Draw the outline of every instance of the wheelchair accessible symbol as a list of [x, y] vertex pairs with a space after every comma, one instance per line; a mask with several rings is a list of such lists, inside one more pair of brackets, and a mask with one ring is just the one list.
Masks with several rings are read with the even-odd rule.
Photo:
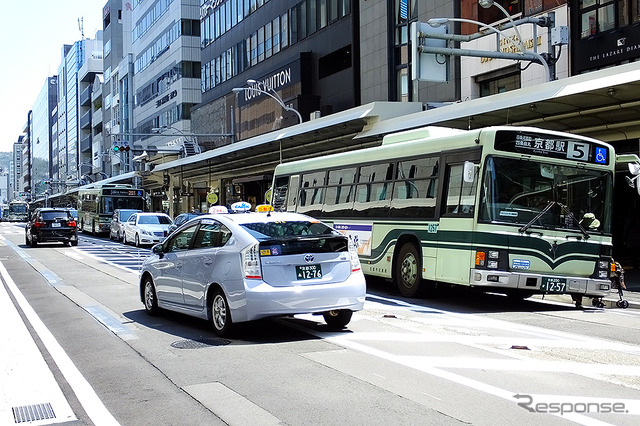
[[597, 147], [596, 148], [595, 162], [599, 164], [606, 164], [607, 162], [607, 148]]

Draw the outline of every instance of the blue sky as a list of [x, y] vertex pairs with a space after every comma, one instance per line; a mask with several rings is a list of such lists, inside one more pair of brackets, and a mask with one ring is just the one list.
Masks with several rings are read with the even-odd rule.
[[3, 62], [0, 71], [0, 152], [12, 151], [13, 144], [18, 138], [27, 119], [27, 113], [32, 108], [47, 77], [56, 75], [61, 59], [62, 45], [72, 44], [82, 38], [78, 23], [79, 18], [83, 19], [85, 38], [94, 38], [97, 31], [102, 28], [102, 9], [107, 0], [0, 0], [0, 56]]

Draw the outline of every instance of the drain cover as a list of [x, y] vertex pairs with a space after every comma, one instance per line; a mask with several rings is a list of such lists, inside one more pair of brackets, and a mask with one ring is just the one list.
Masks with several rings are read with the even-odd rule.
[[55, 414], [50, 403], [46, 403], [44, 404], [39, 404], [15, 407], [12, 408], [15, 423], [29, 422], [38, 420], [51, 419], [55, 418]]
[[229, 340], [218, 338], [203, 338], [205, 339], [193, 340], [184, 340], [175, 342], [170, 345], [173, 347], [179, 349], [196, 349], [208, 347], [213, 346], [222, 346], [227, 345], [231, 342]]

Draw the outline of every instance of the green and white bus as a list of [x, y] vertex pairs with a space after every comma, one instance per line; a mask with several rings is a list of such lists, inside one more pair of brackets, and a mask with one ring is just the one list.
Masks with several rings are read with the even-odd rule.
[[9, 202], [8, 207], [7, 221], [14, 222], [27, 222], [29, 219], [29, 205], [26, 201], [18, 200], [13, 200]]
[[91, 184], [77, 189], [77, 205], [79, 226], [81, 231], [96, 234], [109, 232], [111, 221], [115, 209], [130, 209], [145, 210], [145, 194], [144, 190], [136, 188], [128, 184]]
[[[523, 299], [537, 293], [561, 293], [594, 298], [594, 304], [610, 291], [612, 203], [616, 156], [613, 147], [600, 141], [575, 135], [530, 128], [504, 126], [467, 131], [437, 127], [429, 127], [385, 136], [381, 146], [281, 164], [275, 168], [272, 205], [276, 211], [294, 211], [307, 214], [327, 222], [346, 234], [357, 244], [364, 274], [394, 280], [403, 296], [413, 297], [444, 284], [471, 286]], [[638, 161], [638, 156], [625, 156], [627, 160]]]

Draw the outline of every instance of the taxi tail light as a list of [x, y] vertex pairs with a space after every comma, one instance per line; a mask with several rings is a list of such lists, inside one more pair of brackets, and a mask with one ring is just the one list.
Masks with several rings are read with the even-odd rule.
[[259, 242], [245, 249], [241, 252], [243, 265], [244, 274], [246, 278], [251, 279], [262, 279], [259, 252]]
[[360, 270], [361, 269], [361, 265], [360, 263], [356, 245], [352, 243], [351, 239], [349, 239], [349, 252], [352, 272], [356, 272]]

